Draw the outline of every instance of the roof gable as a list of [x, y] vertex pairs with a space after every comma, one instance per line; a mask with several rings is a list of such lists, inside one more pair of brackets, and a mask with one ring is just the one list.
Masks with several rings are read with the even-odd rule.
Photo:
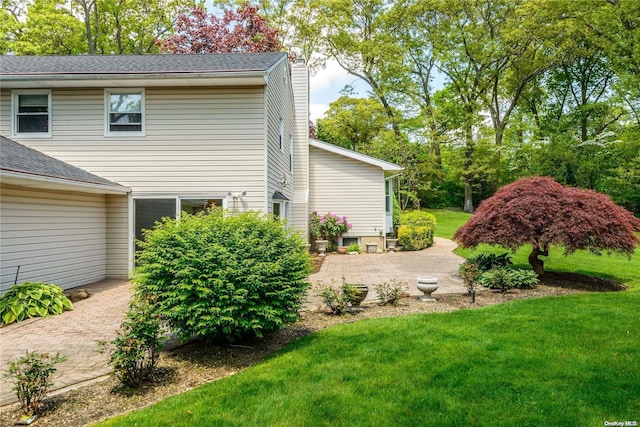
[[382, 160], [360, 153], [350, 150], [312, 138], [309, 138], [309, 145], [316, 148], [349, 158], [381, 168], [384, 172], [401, 172], [404, 168], [396, 164]]

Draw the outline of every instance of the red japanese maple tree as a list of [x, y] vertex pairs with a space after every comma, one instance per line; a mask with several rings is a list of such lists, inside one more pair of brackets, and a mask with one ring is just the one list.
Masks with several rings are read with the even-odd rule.
[[565, 187], [550, 178], [543, 177], [521, 179], [500, 189], [491, 197], [483, 201], [472, 218], [454, 233], [454, 239], [460, 243], [462, 247], [474, 247], [481, 243], [503, 246], [515, 250], [525, 244], [531, 244], [533, 248], [528, 261], [539, 275], [544, 274], [543, 261], [538, 258], [539, 255], [547, 256], [550, 244], [555, 244], [564, 247], [566, 256], [579, 249], [586, 249], [596, 252], [602, 251], [617, 252], [631, 256], [640, 240], [635, 233], [640, 231], [640, 220], [627, 210], [617, 205], [607, 196], [594, 191]]
[[203, 8], [198, 6], [191, 9], [189, 14], [183, 14], [178, 17], [173, 34], [157, 42], [162, 52], [184, 54], [241, 52], [245, 53], [266, 52], [278, 52], [283, 50], [283, 46], [278, 38], [279, 32], [267, 24], [265, 18], [258, 14], [258, 8], [245, 3], [236, 11], [225, 10], [222, 17], [207, 13]]

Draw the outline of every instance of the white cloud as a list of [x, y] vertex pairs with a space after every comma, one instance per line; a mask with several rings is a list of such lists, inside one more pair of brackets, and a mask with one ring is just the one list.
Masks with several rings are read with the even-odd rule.
[[366, 96], [367, 90], [367, 86], [361, 80], [342, 69], [335, 60], [329, 59], [326, 63], [325, 68], [321, 69], [314, 75], [310, 76], [310, 117], [314, 122], [319, 118], [321, 118], [327, 110], [330, 103], [338, 99], [341, 91], [345, 85], [352, 85], [356, 91], [354, 96]]
[[320, 95], [328, 89], [337, 87], [341, 88], [355, 79], [355, 78], [342, 69], [335, 60], [329, 59], [326, 63], [325, 68], [321, 69], [314, 75], [310, 77], [310, 86], [311, 96]]
[[328, 110], [329, 106], [328, 104], [310, 103], [309, 108], [310, 120], [311, 120], [315, 123], [316, 123], [318, 118], [322, 118], [327, 110]]

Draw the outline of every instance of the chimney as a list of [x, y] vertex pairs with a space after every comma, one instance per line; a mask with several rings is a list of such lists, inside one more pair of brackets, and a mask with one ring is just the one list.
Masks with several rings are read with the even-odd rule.
[[308, 228], [309, 170], [309, 71], [304, 57], [298, 57], [291, 66], [291, 73], [295, 111], [294, 150], [294, 182], [293, 219], [292, 223], [295, 228], [301, 230], [303, 235], [308, 239]]

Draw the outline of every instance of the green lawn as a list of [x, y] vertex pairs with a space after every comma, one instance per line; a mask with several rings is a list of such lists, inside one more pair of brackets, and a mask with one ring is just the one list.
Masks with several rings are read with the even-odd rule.
[[640, 293], [579, 295], [520, 301], [473, 310], [362, 321], [328, 329], [297, 341], [264, 363], [233, 376], [168, 399], [156, 405], [106, 422], [105, 426], [227, 426], [272, 425], [294, 426], [339, 425], [411, 426], [426, 425], [529, 426], [556, 425], [579, 426], [601, 426], [605, 420], [637, 420], [640, 413], [640, 322], [639, 317]]
[[[331, 328], [296, 341], [263, 363], [233, 376], [165, 400], [156, 405], [106, 422], [104, 426], [234, 426], [257, 425], [282, 426], [360, 425], [383, 426], [452, 425], [489, 426], [540, 426], [544, 425], [601, 426], [607, 421], [640, 420], [640, 292], [596, 293], [516, 301], [480, 309], [361, 321]], [[596, 256], [582, 252], [566, 258], [555, 247], [547, 261], [549, 269], [584, 272], [615, 278], [640, 288], [640, 253], [630, 262], [624, 257]], [[448, 237], [469, 217], [459, 212], [437, 210], [440, 237]], [[516, 264], [526, 264], [526, 250], [515, 255]], [[465, 257], [476, 252], [460, 251]]]

